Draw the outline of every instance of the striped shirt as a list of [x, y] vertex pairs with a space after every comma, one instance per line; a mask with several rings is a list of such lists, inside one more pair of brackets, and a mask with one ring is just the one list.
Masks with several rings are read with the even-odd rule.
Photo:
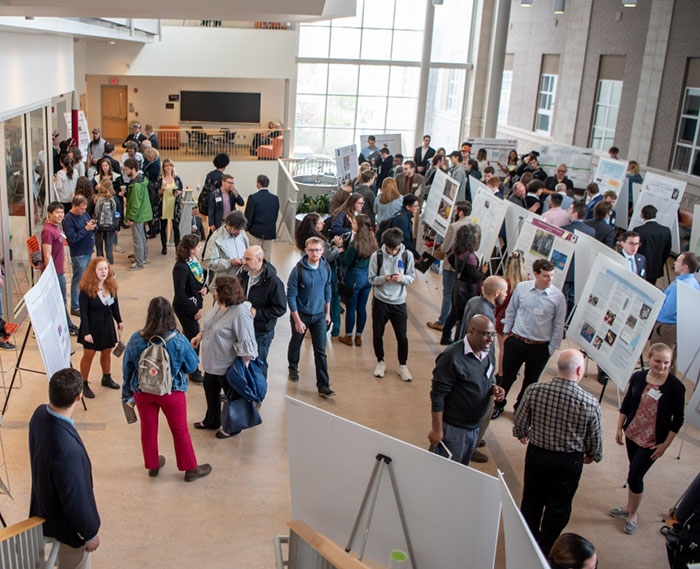
[[527, 437], [532, 444], [549, 451], [570, 453], [581, 452], [596, 462], [602, 460], [602, 431], [600, 406], [595, 398], [580, 387], [577, 382], [556, 377], [549, 382], [536, 383], [528, 387], [514, 417], [513, 435], [517, 438]]

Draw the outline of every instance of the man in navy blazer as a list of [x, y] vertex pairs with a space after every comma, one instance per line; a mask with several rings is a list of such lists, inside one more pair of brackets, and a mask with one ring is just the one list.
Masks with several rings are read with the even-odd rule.
[[644, 221], [642, 225], [638, 226], [632, 229], [639, 235], [641, 240], [640, 251], [647, 259], [647, 269], [646, 280], [652, 284], [655, 285], [658, 278], [664, 276], [664, 268], [670, 252], [672, 244], [672, 238], [670, 229], [656, 222], [657, 209], [653, 206], [649, 204], [642, 208], [641, 212], [641, 216]]
[[58, 567], [79, 569], [89, 566], [89, 554], [97, 549], [100, 542], [98, 534], [100, 522], [94, 495], [90, 459], [71, 418], [75, 406], [82, 398], [83, 378], [76, 369], [67, 368], [53, 374], [49, 384], [49, 404], [39, 406], [35, 411], [29, 424], [29, 443], [32, 481], [30, 515], [46, 518], [43, 527], [44, 535], [57, 539], [61, 544], [58, 556]]
[[641, 243], [641, 239], [639, 234], [633, 231], [627, 231], [622, 234], [621, 241], [622, 246], [621, 253], [627, 260], [629, 270], [634, 273], [643, 278], [646, 278], [646, 257], [643, 255], [637, 252]]
[[[583, 233], [595, 238], [595, 230], [584, 222], [587, 214], [587, 207], [581, 202], [573, 202], [568, 210], [571, 221], [560, 228], [573, 234], [577, 229], [580, 233]], [[570, 262], [567, 274], [562, 290], [567, 302], [567, 319], [575, 304], [574, 284], [575, 278], [573, 258]]]
[[250, 195], [246, 203], [245, 212], [249, 242], [251, 246], [258, 245], [263, 249], [265, 259], [270, 263], [272, 251], [272, 243], [276, 237], [276, 224], [279, 211], [279, 198], [268, 190], [269, 178], [265, 175], [258, 175], [256, 182], [257, 192]]
[[221, 181], [221, 185], [220, 189], [214, 189], [209, 196], [208, 211], [208, 221], [211, 233], [220, 227], [227, 216], [236, 210], [236, 206], [244, 206], [244, 200], [235, 187], [233, 176], [229, 174], [223, 174]]

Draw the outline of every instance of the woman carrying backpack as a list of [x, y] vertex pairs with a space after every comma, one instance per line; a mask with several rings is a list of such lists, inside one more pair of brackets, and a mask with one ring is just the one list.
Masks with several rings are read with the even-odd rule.
[[[209, 464], [198, 464], [192, 444], [187, 422], [187, 410], [185, 393], [188, 386], [187, 375], [197, 370], [198, 358], [186, 337], [177, 330], [175, 315], [169, 301], [163, 297], [154, 297], [149, 304], [144, 328], [131, 336], [124, 355], [122, 397], [124, 404], [134, 400], [141, 420], [141, 442], [145, 465], [150, 477], [156, 477], [166, 461], [164, 456], [158, 454], [158, 417], [160, 409], [164, 413], [173, 437], [178, 470], [185, 472], [184, 480], [190, 482], [208, 475], [212, 469]], [[142, 356], [147, 349], [151, 357], [162, 355], [159, 362], [169, 361], [168, 371], [173, 383], [160, 395], [144, 391], [147, 384], [151, 392], [154, 385], [153, 377], [161, 378], [169, 374], [156, 373], [154, 366], [148, 366]], [[151, 347], [165, 342], [165, 354], [155, 354]], [[146, 376], [151, 376], [151, 380], [145, 383]], [[167, 386], [167, 382], [163, 380], [162, 385]]]
[[96, 252], [99, 257], [106, 256], [110, 265], [114, 265], [113, 252], [113, 247], [116, 242], [116, 235], [119, 230], [122, 217], [122, 213], [119, 202], [114, 196], [113, 186], [111, 180], [105, 179], [100, 183], [98, 191], [98, 198], [95, 207], [94, 218], [97, 222], [95, 237]]

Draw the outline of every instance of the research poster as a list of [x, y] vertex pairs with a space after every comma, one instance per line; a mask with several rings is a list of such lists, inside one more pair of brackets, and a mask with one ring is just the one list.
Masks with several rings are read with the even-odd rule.
[[687, 407], [685, 411], [685, 420], [687, 421], [698, 429], [700, 429], [700, 389], [696, 387], [696, 388]]
[[70, 354], [71, 350], [70, 337], [66, 314], [65, 303], [62, 297], [55, 268], [52, 259], [35, 285], [25, 294], [24, 299], [48, 379], [55, 373], [70, 366]]
[[500, 230], [504, 220], [506, 208], [506, 204], [504, 200], [494, 196], [490, 189], [479, 181], [472, 180], [471, 185], [473, 194], [471, 219], [474, 223], [478, 224], [481, 230], [481, 240], [477, 255], [481, 260], [489, 261], [497, 244]]
[[[400, 133], [394, 134], [374, 134], [375, 138], [375, 144], [378, 149], [385, 147], [388, 148], [392, 156], [398, 152], [404, 154], [402, 144], [402, 138]], [[367, 138], [371, 133], [360, 135], [360, 147], [358, 154], [367, 146]]]
[[[84, 111], [80, 110], [78, 113], [78, 145], [84, 158], [87, 158], [88, 146], [91, 139], [90, 134], [88, 130], [88, 126]], [[72, 115], [70, 111], [64, 113], [64, 119], [67, 126], [68, 136], [70, 139], [72, 131]]]
[[574, 232], [578, 238], [574, 255], [574, 284], [575, 302], [579, 302], [583, 290], [598, 255], [606, 257], [628, 270], [629, 265], [625, 260], [624, 256], [609, 247], [598, 241], [593, 237], [577, 230]]
[[607, 257], [599, 255], [592, 268], [580, 299], [574, 311], [566, 337], [574, 342], [606, 372], [620, 389], [624, 390], [645, 346], [663, 302], [663, 292]]
[[539, 259], [550, 260], [555, 266], [552, 284], [560, 290], [563, 286], [568, 269], [573, 256], [578, 236], [548, 223], [531, 214], [524, 221], [514, 249], [523, 251], [526, 270], [533, 277], [532, 268], [533, 262]]
[[567, 168], [567, 176], [573, 183], [576, 188], [585, 188], [591, 179], [592, 169], [592, 163], [594, 154], [592, 149], [569, 146], [555, 146], [545, 145], [540, 148], [539, 164], [546, 171], [548, 175], [554, 175], [559, 164], [566, 164]]
[[335, 156], [338, 181], [342, 187], [347, 181], [356, 179], [359, 174], [359, 166], [357, 158], [358, 154], [357, 145], [353, 144], [335, 149]]
[[677, 376], [681, 377], [683, 373], [692, 383], [697, 383], [700, 373], [700, 344], [697, 337], [697, 319], [700, 314], [700, 292], [680, 281], [677, 286], [677, 305], [682, 308], [677, 311]]
[[634, 210], [629, 227], [634, 228], [642, 224], [641, 209], [647, 205], [653, 205], [657, 210], [656, 222], [671, 229], [677, 218], [677, 211], [684, 194], [686, 186], [685, 182], [666, 177], [653, 173], [647, 173], [643, 183], [641, 191], [635, 202]]
[[505, 200], [506, 207], [505, 222], [508, 253], [510, 254], [514, 249], [523, 225], [528, 218], [537, 219], [544, 223], [547, 223], [542, 217], [527, 210], [513, 203]]
[[456, 194], [460, 184], [454, 179], [448, 176], [440, 170], [437, 170], [435, 177], [426, 201], [422, 220], [438, 234], [443, 237], [452, 218]]
[[626, 162], [605, 157], [600, 157], [593, 180], [599, 187], [600, 194], [604, 194], [607, 191], [614, 191], [619, 198], [621, 194], [621, 189], [626, 183], [626, 178], [627, 164]]
[[477, 138], [467, 138], [466, 141], [472, 144], [471, 156], [475, 159], [478, 150], [482, 148], [486, 150], [488, 163], [496, 170], [497, 176], [501, 174], [498, 167], [499, 163], [505, 168], [507, 167], [508, 155], [513, 149], [517, 151], [518, 139]]
[[691, 236], [690, 241], [689, 250], [694, 252], [700, 255], [700, 204], [695, 204], [693, 210], [693, 223], [691, 231]]

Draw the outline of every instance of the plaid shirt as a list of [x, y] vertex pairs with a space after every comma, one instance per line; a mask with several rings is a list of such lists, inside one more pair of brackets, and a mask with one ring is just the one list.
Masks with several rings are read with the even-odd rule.
[[549, 382], [536, 383], [528, 387], [514, 417], [513, 435], [517, 438], [528, 437], [529, 441], [536, 446], [554, 452], [581, 452], [598, 463], [602, 458], [602, 436], [601, 411], [597, 400], [579, 386], [577, 382], [556, 377]]

